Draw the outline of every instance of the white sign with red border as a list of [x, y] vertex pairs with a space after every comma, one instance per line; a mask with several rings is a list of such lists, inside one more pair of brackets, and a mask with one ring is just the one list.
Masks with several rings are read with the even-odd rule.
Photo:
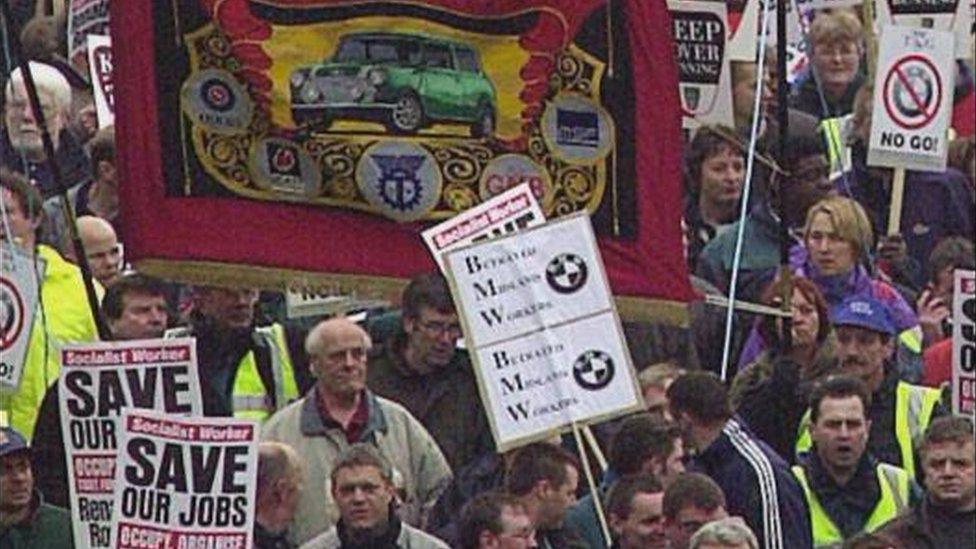
[[94, 90], [94, 95], [98, 125], [100, 129], [114, 124], [114, 96], [113, 61], [110, 37], [101, 35], [89, 35], [87, 50], [91, 82]]
[[0, 392], [14, 392], [19, 387], [37, 306], [37, 285], [38, 275], [35, 271], [35, 260], [6, 240], [0, 243], [0, 320]]
[[976, 412], [976, 271], [956, 270], [954, 274], [952, 354], [952, 409], [954, 414], [967, 415], [972, 418]]
[[201, 415], [203, 411], [197, 366], [195, 340], [191, 338], [174, 338], [66, 345], [61, 352], [61, 374], [58, 384], [62, 436], [64, 442], [75, 548], [109, 547], [113, 512], [115, 473], [119, 448], [117, 443], [121, 428], [119, 418], [125, 408], [157, 409], [171, 417]]
[[115, 477], [115, 491], [111, 547], [117, 549], [252, 548], [258, 451], [258, 425], [255, 421], [225, 418], [197, 418], [183, 419], [149, 411], [126, 409], [121, 420], [122, 429], [119, 444], [119, 461]]
[[951, 50], [955, 37], [948, 32], [888, 25], [882, 30], [876, 78], [868, 158], [868, 165], [928, 171], [941, 171], [945, 169], [948, 146], [947, 136], [951, 115], [954, 72], [953, 59], [944, 53]]
[[421, 236], [442, 272], [445, 270], [444, 257], [447, 252], [472, 243], [507, 234], [526, 228], [545, 224], [545, 216], [530, 184], [526, 182], [513, 187], [489, 199], [484, 202], [424, 231]]

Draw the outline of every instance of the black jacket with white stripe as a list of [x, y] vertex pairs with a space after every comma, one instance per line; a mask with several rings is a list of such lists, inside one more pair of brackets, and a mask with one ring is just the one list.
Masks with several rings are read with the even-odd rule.
[[743, 518], [757, 536], [760, 549], [805, 549], [813, 547], [809, 513], [803, 492], [791, 472], [788, 464], [763, 442], [754, 436], [739, 418], [733, 416], [726, 424], [720, 436], [694, 458], [692, 468], [709, 476], [722, 488], [726, 497], [728, 514]]

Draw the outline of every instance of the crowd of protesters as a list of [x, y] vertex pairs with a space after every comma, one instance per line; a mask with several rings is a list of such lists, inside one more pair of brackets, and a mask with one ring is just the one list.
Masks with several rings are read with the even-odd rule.
[[[976, 268], [976, 156], [973, 61], [957, 61], [948, 167], [942, 172], [907, 172], [900, 230], [888, 230], [893, 171], [866, 164], [873, 98], [863, 24], [854, 10], [818, 13], [808, 32], [809, 65], [790, 86], [787, 133], [776, 122], [776, 57], [768, 53], [762, 75], [754, 63], [733, 63], [734, 127], [703, 125], [686, 144], [684, 166], [686, 254], [691, 280], [702, 293], [726, 294], [737, 268], [737, 299], [780, 309], [788, 298], [792, 316], [787, 329], [781, 316], [736, 312], [730, 362], [723, 364], [724, 309], [695, 304], [680, 354], [659, 346], [660, 327], [627, 325], [629, 344], [637, 362], [646, 411], [594, 426], [608, 465], [586, 472], [577, 447], [558, 436], [498, 454], [468, 354], [457, 346], [463, 332], [447, 282], [439, 273], [419, 274], [406, 286], [397, 309], [373, 311], [358, 323], [341, 316], [297, 324], [270, 306], [277, 296], [253, 289], [182, 285], [137, 274], [125, 262], [118, 195], [118, 179], [113, 128], [95, 129], [88, 79], [67, 62], [58, 19], [14, 10], [22, 54], [28, 57], [56, 158], [47, 158], [19, 67], [2, 79], [2, 239], [46, 264], [40, 276], [42, 322], [34, 322], [20, 386], [0, 399], [0, 547], [69, 547], [70, 543], [69, 491], [57, 389], [59, 344], [98, 339], [97, 324], [87, 300], [50, 161], [57, 161], [112, 340], [194, 336], [196, 340], [205, 415], [251, 418], [262, 422], [254, 538], [256, 547], [490, 548], [562, 547], [801, 549], [807, 547], [976, 548], [976, 451], [971, 420], [949, 414], [953, 270]], [[761, 106], [752, 180], [745, 181], [757, 80]], [[746, 183], [753, 189], [745, 218], [740, 220]], [[740, 223], [745, 223], [741, 254], [736, 246]], [[594, 492], [585, 480], [589, 472], [597, 478]]]

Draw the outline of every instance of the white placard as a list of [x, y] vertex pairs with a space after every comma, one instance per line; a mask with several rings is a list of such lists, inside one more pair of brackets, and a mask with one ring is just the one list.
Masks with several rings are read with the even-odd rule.
[[87, 52], [91, 83], [94, 91], [94, 95], [98, 125], [100, 129], [114, 124], [114, 91], [111, 40], [109, 36], [97, 35], [89, 35]]
[[974, 54], [972, 45], [974, 8], [974, 0], [878, 0], [875, 2], [877, 27], [881, 28], [891, 25], [920, 28], [956, 33], [955, 58], [972, 59]]
[[465, 334], [469, 339], [469, 348], [480, 347], [522, 335], [543, 328], [612, 309], [612, 299], [588, 216], [584, 214], [565, 218], [511, 236], [488, 241], [447, 253], [446, 259], [449, 275], [453, 280], [457, 306], [467, 319]]
[[355, 295], [337, 295], [325, 293], [320, 293], [310, 290], [288, 290], [285, 295], [286, 314], [287, 318], [292, 319], [314, 316], [328, 316], [391, 306], [390, 302], [382, 299], [371, 299], [359, 297]]
[[118, 549], [171, 548], [226, 548], [243, 549], [252, 547], [258, 448], [258, 425], [255, 421], [224, 418], [175, 419], [170, 416], [127, 408], [123, 414], [119, 445], [119, 464], [116, 472], [114, 510], [112, 524], [112, 547]]
[[0, 242], [0, 392], [14, 392], [19, 388], [33, 324], [37, 308], [38, 278], [43, 276], [35, 272], [35, 260], [6, 239]]
[[948, 145], [947, 133], [951, 116], [954, 70], [952, 57], [944, 53], [951, 51], [955, 36], [948, 32], [888, 25], [882, 30], [876, 76], [870, 140], [867, 161], [868, 165], [928, 171], [944, 171], [946, 164]]
[[[763, 0], [726, 0], [725, 3], [728, 15], [724, 20], [729, 22], [728, 59], [735, 61], [755, 61], [756, 55], [758, 31], [760, 23]], [[731, 20], [734, 14], [738, 15], [738, 21], [733, 25]], [[682, 4], [686, 3], [682, 0]]]
[[954, 278], [953, 321], [952, 348], [952, 405], [953, 413], [973, 417], [976, 412], [976, 271], [955, 270]]
[[544, 438], [575, 422], [579, 423], [594, 421], [638, 409], [642, 401], [627, 348], [620, 333], [615, 314], [609, 311], [598, 315], [494, 345], [480, 348], [475, 352], [486, 408], [495, 412], [488, 414], [496, 442], [502, 451], [528, 441]]
[[445, 269], [443, 257], [447, 252], [469, 244], [490, 238], [512, 233], [521, 229], [537, 226], [545, 223], [545, 216], [529, 183], [522, 183], [484, 202], [424, 231], [422, 237], [426, 245], [443, 273]]
[[123, 408], [131, 407], [157, 410], [175, 416], [201, 415], [203, 411], [197, 366], [195, 342], [193, 338], [177, 338], [67, 345], [61, 352], [61, 375], [58, 386], [61, 415], [61, 426], [66, 456], [74, 540], [76, 548], [109, 547], [114, 496], [113, 491], [118, 453], [118, 438], [121, 431], [120, 418]]
[[692, 129], [704, 124], [721, 124], [732, 127], [734, 120], [732, 104], [730, 60], [728, 44], [728, 29], [725, 4], [720, 2], [688, 1], [668, 3], [672, 21], [672, 32], [679, 71], [679, 90], [684, 128]]
[[69, 10], [67, 21], [67, 41], [68, 59], [75, 68], [85, 74], [89, 71], [86, 65], [89, 59], [86, 52], [87, 42], [87, 36], [92, 34], [109, 35], [109, 24], [110, 19], [109, 8], [110, 0], [68, 0]]

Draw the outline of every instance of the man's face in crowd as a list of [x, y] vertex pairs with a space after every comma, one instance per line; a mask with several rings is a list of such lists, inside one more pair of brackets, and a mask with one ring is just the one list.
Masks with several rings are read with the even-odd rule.
[[116, 233], [109, 223], [101, 219], [88, 216], [79, 219], [78, 226], [79, 234], [94, 277], [104, 285], [108, 285], [115, 281], [121, 274], [122, 268], [122, 248], [118, 241]]
[[663, 492], [652, 493], [635, 493], [630, 506], [630, 511], [627, 517], [623, 518], [612, 515], [610, 520], [612, 528], [618, 537], [619, 547], [623, 549], [665, 549], [668, 545], [664, 526], [663, 503]]
[[949, 266], [936, 273], [932, 282], [933, 290], [935, 296], [941, 299], [946, 306], [951, 306], [954, 292], [954, 266]]
[[684, 460], [685, 456], [684, 446], [682, 438], [678, 436], [673, 443], [673, 449], [664, 460], [657, 457], [651, 457], [649, 461], [645, 463], [645, 468], [649, 462], [649, 468], [646, 472], [656, 477], [666, 488], [676, 478], [681, 474], [685, 472]]
[[[25, 86], [22, 81], [15, 83], [12, 87], [13, 94], [7, 96], [7, 103], [5, 109], [5, 120], [11, 144], [15, 150], [29, 157], [35, 158], [43, 154], [43, 146], [40, 127], [30, 107]], [[55, 142], [64, 125], [65, 117], [62, 105], [58, 105], [56, 98], [50, 91], [42, 86], [37, 86], [38, 97], [50, 135]]]
[[833, 221], [826, 212], [818, 212], [813, 216], [806, 239], [806, 245], [809, 251], [811, 259], [822, 274], [830, 276], [846, 273], [853, 269], [856, 259], [855, 247], [839, 235]]
[[429, 373], [437, 370], [449, 364], [456, 351], [456, 344], [462, 333], [457, 313], [440, 311], [430, 307], [422, 306], [416, 318], [404, 318], [404, 329], [407, 335], [407, 351], [411, 356], [412, 365], [416, 368], [424, 370], [418, 373]]
[[321, 389], [333, 395], [351, 396], [364, 390], [366, 383], [368, 346], [366, 333], [353, 323], [338, 323], [322, 334], [324, 344], [321, 353], [311, 357], [313, 372], [317, 372]]
[[528, 515], [522, 507], [503, 506], [500, 517], [501, 531], [497, 534], [486, 529], [479, 540], [479, 549], [527, 549], [537, 547], [535, 536], [535, 530]]
[[834, 327], [837, 340], [837, 357], [842, 373], [855, 376], [861, 378], [872, 394], [880, 388], [884, 378], [884, 363], [894, 354], [894, 347], [893, 338], [863, 327], [842, 325]]
[[5, 187], [1, 187], [0, 192], [8, 219], [7, 224], [0, 223], [0, 233], [6, 241], [7, 238], [5, 225], [9, 225], [13, 242], [24, 248], [32, 247], [35, 240], [34, 236], [34, 232], [39, 225], [41, 221], [30, 219], [22, 207], [20, 202], [12, 191]]
[[850, 470], [856, 467], [866, 448], [871, 423], [866, 417], [866, 412], [860, 399], [854, 395], [840, 398], [827, 397], [821, 401], [818, 418], [810, 427], [811, 435], [820, 459], [831, 468]]
[[168, 308], [163, 296], [139, 292], [130, 292], [123, 295], [122, 300], [122, 312], [118, 319], [110, 320], [110, 329], [114, 338], [120, 340], [160, 338], [165, 330], [168, 319]]
[[714, 154], [705, 158], [701, 166], [700, 191], [704, 201], [709, 203], [726, 205], [738, 203], [742, 193], [745, 173], [743, 157], [741, 153], [732, 149], [731, 147], [723, 146]]
[[336, 474], [332, 490], [334, 498], [339, 508], [342, 520], [346, 527], [355, 532], [374, 532], [381, 531], [388, 525], [390, 504], [394, 497], [394, 489], [391, 483], [385, 480], [378, 469], [372, 466], [355, 466], [341, 468]]
[[825, 156], [820, 154], [816, 154], [799, 158], [793, 165], [788, 167], [791, 173], [785, 179], [785, 186], [782, 191], [784, 198], [784, 207], [789, 209], [790, 217], [802, 223], [811, 207], [819, 201], [835, 192], [829, 180], [830, 170], [829, 162]]
[[727, 518], [728, 515], [724, 507], [720, 506], [710, 510], [703, 509], [690, 505], [681, 509], [673, 519], [666, 521], [667, 536], [670, 542], [670, 549], [687, 549], [690, 540], [694, 533], [704, 525], [711, 522]]
[[536, 528], [555, 528], [561, 525], [567, 509], [575, 503], [579, 479], [576, 467], [566, 466], [567, 475], [566, 480], [562, 485], [554, 487], [547, 481], [540, 481], [540, 506], [537, 519]]
[[671, 419], [666, 392], [668, 388], [674, 379], [665, 379], [663, 385], [648, 385], [644, 388], [643, 393], [645, 408], [650, 414], [660, 414], [667, 419]]
[[30, 456], [26, 450], [9, 454], [0, 458], [0, 513], [15, 513], [30, 504], [33, 496], [34, 482], [30, 461]]
[[254, 289], [238, 289], [209, 287], [200, 289], [194, 305], [200, 313], [215, 320], [225, 329], [247, 329], [251, 327], [254, 317], [254, 309], [259, 297], [258, 291]]
[[850, 84], [854, 79], [859, 68], [860, 56], [860, 49], [856, 43], [846, 40], [834, 42], [826, 42], [822, 44], [814, 44], [813, 49], [812, 63], [817, 75], [824, 86], [831, 88], [841, 88]]
[[922, 464], [925, 474], [925, 485], [934, 503], [938, 505], [961, 511], [973, 509], [976, 504], [976, 467], [974, 463], [976, 448], [972, 440], [962, 443], [950, 440], [944, 442], [929, 444], [924, 448]]

